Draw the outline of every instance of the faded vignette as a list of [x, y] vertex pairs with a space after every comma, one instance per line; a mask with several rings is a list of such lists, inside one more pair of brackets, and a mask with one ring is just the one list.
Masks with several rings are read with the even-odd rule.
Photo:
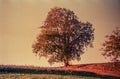
[[119, 68], [120, 62], [120, 21], [120, 0], [0, 0], [0, 79], [24, 79], [28, 78], [33, 79], [33, 78], [40, 79], [70, 79], [102, 79], [106, 78], [111, 79], [120, 79], [120, 66]]

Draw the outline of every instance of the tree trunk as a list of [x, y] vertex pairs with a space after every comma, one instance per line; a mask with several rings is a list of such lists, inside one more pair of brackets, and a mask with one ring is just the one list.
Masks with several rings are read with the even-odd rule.
[[69, 62], [67, 57], [65, 55], [64, 60], [64, 64], [66, 67], [69, 66]]
[[65, 62], [64, 63], [66, 67], [69, 66], [69, 62], [67, 61]]

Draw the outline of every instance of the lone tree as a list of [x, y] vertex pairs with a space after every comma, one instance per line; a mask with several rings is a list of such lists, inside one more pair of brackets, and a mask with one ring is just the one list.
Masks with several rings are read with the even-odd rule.
[[35, 53], [40, 56], [49, 57], [48, 63], [53, 64], [55, 62], [64, 62], [65, 66], [68, 66], [70, 61], [73, 60], [77, 59], [79, 62], [80, 58], [80, 55], [84, 53], [84, 48], [88, 46], [89, 44], [92, 48], [92, 44], [94, 37], [94, 29], [92, 28], [92, 24], [88, 23], [90, 22], [84, 23], [78, 21], [78, 17], [74, 14], [74, 12], [68, 9], [55, 7], [56, 8], [53, 8], [49, 11], [46, 19], [41, 27], [41, 31], [32, 47], [33, 49], [33, 53]]
[[116, 30], [113, 30], [112, 34], [111, 35], [107, 35], [106, 37], [107, 39], [103, 44], [103, 49], [102, 47], [103, 52], [102, 55], [106, 57], [104, 58], [108, 58], [113, 62], [120, 62], [120, 28], [116, 28]]

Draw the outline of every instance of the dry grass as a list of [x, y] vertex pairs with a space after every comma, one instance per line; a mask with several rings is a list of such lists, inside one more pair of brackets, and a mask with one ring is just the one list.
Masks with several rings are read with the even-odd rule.
[[82, 76], [68, 75], [58, 75], [44, 74], [14, 74], [8, 73], [10, 74], [0, 74], [0, 79], [102, 79], [100, 78], [92, 77]]

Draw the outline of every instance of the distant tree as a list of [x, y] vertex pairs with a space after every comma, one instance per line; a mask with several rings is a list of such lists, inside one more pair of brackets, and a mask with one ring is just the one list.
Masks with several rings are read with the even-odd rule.
[[33, 47], [33, 53], [35, 53], [41, 57], [42, 56], [46, 57], [50, 57], [48, 61], [51, 65], [52, 64], [55, 62], [64, 62], [65, 66], [67, 66], [69, 65], [69, 61], [77, 59], [79, 62], [80, 58], [80, 55], [84, 53], [84, 48], [91, 44], [92, 47], [92, 43], [94, 38], [94, 29], [92, 28], [92, 24], [88, 23], [90, 22], [84, 23], [78, 21], [78, 17], [74, 14], [74, 12], [68, 9], [55, 7], [56, 8], [52, 8], [50, 12], [49, 11], [46, 19], [43, 25], [42, 27], [41, 25], [41, 31], [32, 47]]
[[113, 30], [112, 34], [111, 35], [107, 35], [106, 37], [107, 39], [103, 44], [103, 46], [102, 51], [103, 49], [102, 55], [106, 57], [104, 58], [108, 58], [113, 62], [120, 62], [120, 28], [116, 28], [116, 30]]

